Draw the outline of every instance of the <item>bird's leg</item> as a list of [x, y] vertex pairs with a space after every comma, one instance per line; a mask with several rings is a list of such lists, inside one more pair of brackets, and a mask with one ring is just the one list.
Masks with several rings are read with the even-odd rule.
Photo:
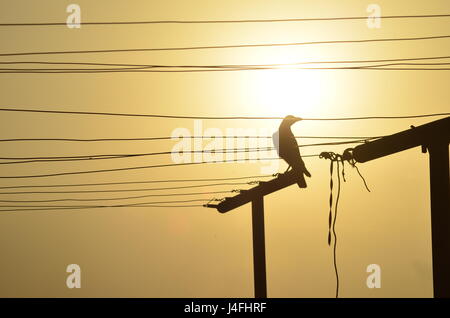
[[289, 171], [289, 169], [292, 167], [289, 165], [285, 172], [284, 173], [284, 174]]

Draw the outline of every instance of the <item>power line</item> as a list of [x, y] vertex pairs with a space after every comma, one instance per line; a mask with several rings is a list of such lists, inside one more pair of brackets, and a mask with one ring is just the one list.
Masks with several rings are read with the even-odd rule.
[[378, 120], [385, 119], [404, 119], [423, 118], [441, 116], [449, 116], [450, 112], [445, 113], [426, 114], [414, 115], [392, 116], [371, 116], [355, 117], [333, 118], [302, 118], [302, 120], [319, 121], [337, 121], [358, 120], [363, 120], [374, 119]]
[[417, 37], [392, 38], [374, 39], [350, 40], [340, 40], [318, 41], [283, 43], [250, 44], [225, 45], [207, 46], [176, 47], [162, 48], [147, 48], [125, 49], [115, 49], [93, 50], [56, 51], [30, 52], [0, 53], [0, 56], [18, 56], [41, 55], [70, 54], [80, 54], [103, 53], [134, 52], [172, 51], [189, 50], [221, 49], [238, 48], [272, 47], [297, 46], [324, 44], [339, 44], [360, 43], [383, 42], [405, 41], [428, 40], [432, 40], [450, 38], [450, 35], [441, 35], [437, 36]]
[[165, 197], [193, 195], [219, 194], [230, 193], [233, 191], [209, 191], [211, 192], [189, 193], [165, 194], [154, 194], [148, 195], [134, 196], [114, 198], [97, 198], [91, 199], [69, 198], [58, 199], [44, 200], [0, 200], [0, 202], [9, 203], [35, 203], [56, 202], [64, 202], [71, 201], [78, 202], [101, 201], [108, 201], [125, 200], [145, 198], [154, 197]]
[[[44, 69], [40, 68], [30, 69], [0, 69], [0, 74], [84, 74], [125, 73], [187, 73], [210, 72], [225, 72], [248, 71], [282, 70], [278, 67], [242, 67], [240, 68], [215, 68], [199, 69], [177, 70], [158, 70], [143, 68], [144, 69], [134, 68], [123, 68], [101, 69], [93, 69], [89, 68], [85, 69]], [[449, 63], [392, 63], [390, 64], [354, 66], [326, 67], [291, 67], [290, 70], [381, 70], [385, 71], [390, 70], [412, 70], [435, 71], [447, 71], [449, 68], [424, 67], [420, 68], [407, 67], [401, 68], [384, 68], [388, 66], [415, 65], [435, 66], [440, 65], [448, 65]]]
[[[0, 165], [19, 164], [26, 163], [49, 162], [80, 161], [88, 160], [91, 161], [96, 160], [111, 159], [130, 158], [146, 156], [164, 155], [173, 154], [175, 151], [166, 151], [164, 152], [141, 153], [135, 154], [101, 154], [91, 155], [69, 156], [58, 156], [36, 157], [0, 157], [0, 160], [24, 160], [20, 161], [0, 162]], [[187, 154], [201, 153], [216, 154], [242, 153], [257, 152], [267, 152], [276, 150], [276, 147], [255, 147], [251, 148], [239, 148], [200, 150], [196, 150], [180, 151], [180, 153]], [[375, 138], [349, 141], [333, 142], [321, 143], [303, 144], [298, 146], [299, 148], [312, 146], [337, 145], [342, 145], [366, 142]]]
[[[116, 73], [189, 73], [212, 72], [224, 72], [247, 71], [251, 71], [270, 70], [275, 68], [235, 68], [233, 69], [229, 68], [225, 69], [215, 69], [193, 70], [138, 70], [140, 69], [134, 70], [115, 70], [113, 69], [109, 70], [97, 71], [93, 70], [75, 71], [39, 71], [35, 70], [13, 71], [0, 71], [0, 74], [93, 74]], [[329, 69], [351, 69], [349, 68], [319, 68], [324, 70]]]
[[174, 187], [152, 188], [128, 189], [89, 190], [69, 191], [35, 191], [13, 192], [0, 192], [0, 195], [6, 195], [29, 194], [75, 194], [98, 193], [110, 193], [133, 192], [144, 192], [153, 191], [172, 190], [185, 189], [198, 188], [218, 186], [224, 186], [247, 185], [250, 183], [246, 182], [231, 182], [229, 183], [213, 183], [197, 185], [181, 186]]
[[[227, 69], [213, 70], [209, 69], [205, 70], [177, 70], [167, 71], [153, 70], [149, 71], [145, 70], [131, 71], [56, 71], [58, 72], [50, 71], [0, 71], [0, 74], [93, 74], [116, 73], [188, 73], [211, 72], [224, 72], [247, 71], [254, 71], [275, 70], [272, 68], [243, 68], [241, 69]], [[450, 68], [443, 68], [415, 67], [393, 68], [371, 67], [366, 66], [362, 67], [343, 67], [323, 68], [295, 68], [298, 70], [353, 70], [378, 71], [446, 71], [450, 70]]]
[[[161, 164], [157, 165], [141, 166], [121, 168], [106, 169], [92, 170], [83, 171], [67, 172], [56, 173], [50, 174], [32, 175], [12, 176], [0, 176], [0, 179], [13, 179], [36, 178], [47, 177], [64, 176], [71, 175], [88, 174], [110, 172], [127, 171], [134, 170], [154, 168], [171, 167], [193, 165], [217, 163], [240, 162], [250, 162], [250, 159], [234, 159], [232, 160], [222, 160], [218, 162], [204, 162], [206, 161], [198, 162], [181, 163]], [[278, 160], [281, 159], [277, 157], [275, 158], [256, 158], [251, 160], [257, 161]], [[319, 155], [316, 154], [312, 155], [303, 155], [302, 158], [313, 157], [318, 157]]]
[[[239, 119], [246, 120], [259, 120], [264, 119], [277, 120], [281, 120], [285, 117], [279, 117], [273, 116], [269, 117], [259, 116], [194, 116], [172, 115], [150, 114], [138, 114], [122, 113], [100, 112], [74, 111], [31, 109], [7, 108], [0, 108], [0, 111], [11, 112], [18, 112], [41, 113], [51, 114], [78, 115], [121, 116], [119, 117], [141, 117], [154, 118], [177, 119], [191, 119], [214, 120], [235, 120]], [[390, 116], [372, 116], [350, 117], [328, 118], [301, 118], [306, 121], [310, 120], [317, 121], [323, 120], [325, 121], [334, 120], [355, 120], [378, 119], [402, 119], [421, 118], [442, 116], [446, 116], [450, 115], [449, 111], [444, 113], [436, 113], [412, 115]]]
[[87, 201], [98, 201], [119, 200], [123, 200], [143, 198], [156, 197], [170, 197], [185, 196], [200, 195], [223, 194], [235, 192], [232, 190], [221, 190], [219, 191], [208, 191], [202, 192], [180, 193], [172, 193], [154, 194], [139, 196], [132, 196], [121, 198], [96, 198], [91, 200], [87, 199], [71, 198], [58, 199], [54, 200], [36, 200], [32, 201], [32, 200], [27, 201], [21, 200], [23, 201], [15, 200], [17, 201], [9, 200], [4, 200], [0, 201], [1, 202], [31, 203], [33, 202], [37, 203], [38, 202], [48, 202], [71, 201], [78, 201], [82, 202]]
[[383, 67], [376, 68], [372, 68], [368, 67], [363, 69], [367, 70], [371, 70], [388, 71], [446, 71], [450, 70], [450, 68], [418, 68], [420, 67], [412, 68], [413, 67], [407, 68], [381, 68]]
[[[4, 139], [0, 139], [0, 142], [24, 142], [47, 141], [75, 142], [105, 142], [128, 141], [149, 141], [170, 140], [174, 140], [176, 141], [178, 137], [160, 136], [162, 137], [148, 137], [126, 138], [101, 138], [91, 139], [69, 138], [22, 138]], [[243, 139], [241, 138], [260, 139], [272, 139], [272, 136], [245, 136], [241, 135], [237, 136], [233, 136], [182, 136], [182, 138], [187, 139], [232, 139], [236, 138]], [[295, 138], [308, 139], [374, 139], [383, 137], [385, 136], [295, 136]]]
[[[76, 159], [104, 157], [108, 158], [113, 157], [127, 157], [144, 156], [166, 154], [171, 154], [175, 151], [164, 151], [162, 152], [139, 153], [133, 154], [101, 154], [65, 156], [54, 156], [32, 157], [0, 157], [0, 160], [34, 160], [59, 159]], [[235, 153], [258, 151], [268, 151], [275, 150], [275, 147], [252, 147], [250, 148], [230, 148], [218, 149], [198, 150], [194, 150], [180, 151], [176, 153], [187, 153]], [[370, 138], [364, 139], [350, 141], [332, 142], [320, 143], [302, 144], [297, 147], [319, 146], [326, 145], [338, 145], [355, 143], [364, 142], [371, 139], [377, 139], [375, 138]]]
[[[104, 207], [121, 207], [126, 206], [128, 207], [145, 205], [152, 204], [165, 204], [178, 203], [201, 202], [206, 202], [211, 201], [208, 199], [194, 199], [190, 200], [185, 200], [165, 201], [149, 202], [130, 204], [113, 205], [105, 206], [101, 206]], [[85, 205], [77, 206], [57, 206], [53, 205], [47, 206], [37, 205], [39, 206], [27, 205], [0, 205], [0, 208], [18, 208], [22, 207], [27, 208], [56, 208], [79, 207], [96, 207], [91, 205], [89, 206]], [[23, 202], [21, 203], [30, 202], [52, 202], [50, 201], [22, 201]], [[21, 202], [21, 201], [8, 201], [11, 202]], [[98, 201], [96, 200], [85, 200], [88, 201]], [[1, 202], [9, 202], [7, 201], [0, 201]]]
[[[252, 67], [238, 67], [234, 68], [228, 67], [209, 67], [205, 69], [196, 69], [192, 67], [187, 67], [190, 69], [164, 70], [168, 68], [173, 68], [170, 66], [164, 66], [162, 70], [157, 67], [127, 68], [117, 68], [95, 69], [90, 68], [78, 69], [71, 68], [63, 69], [49, 68], [51, 69], [35, 68], [31, 69], [19, 68], [4, 68], [0, 69], [0, 73], [7, 74], [81, 74], [124, 73], [185, 73], [208, 72], [223, 72], [246, 71], [255, 71], [282, 70], [278, 67], [266, 67], [262, 66]], [[291, 66], [289, 70], [422, 70], [437, 71], [448, 70], [448, 68], [444, 68], [428, 67], [430, 66], [449, 65], [450, 63], [440, 62], [442, 63], [394, 63], [373, 65], [351, 66], [329, 67], [305, 67]], [[391, 66], [403, 66], [401, 65], [412, 66], [429, 66], [419, 68], [415, 67], [393, 68], [385, 68]]]
[[444, 59], [450, 58], [450, 56], [435, 56], [433, 57], [400, 58], [392, 59], [353, 60], [316, 61], [272, 64], [235, 64], [213, 65], [170, 65], [148, 64], [135, 64], [113, 63], [76, 62], [62, 62], [40, 61], [14, 61], [0, 62], [0, 65], [29, 64], [54, 65], [73, 65], [96, 66], [105, 66], [151, 68], [240, 68], [263, 67], [280, 67], [300, 65], [327, 64], [337, 64], [368, 63], [394, 62], [407, 61], [429, 60]]
[[249, 179], [265, 178], [272, 177], [272, 175], [258, 175], [256, 176], [228, 177], [226, 178], [210, 178], [188, 179], [178, 179], [158, 180], [136, 181], [115, 182], [95, 183], [69, 184], [40, 185], [30, 185], [8, 186], [0, 187], [1, 190], [9, 189], [32, 188], [50, 188], [73, 187], [98, 186], [111, 185], [120, 185], [141, 184], [164, 183], [172, 183], [193, 182], [216, 181], [240, 180]]
[[199, 207], [203, 207], [203, 205], [148, 205], [142, 206], [100, 206], [84, 207], [80, 207], [58, 208], [40, 208], [22, 209], [24, 208], [18, 209], [12, 209], [0, 210], [0, 212], [16, 212], [39, 211], [45, 211], [66, 210], [71, 210], [80, 209], [78, 210], [87, 209], [112, 208], [125, 208], [123, 207], [130, 208], [186, 208]]
[[[80, 23], [80, 25], [129, 25], [162, 24], [216, 24], [239, 23], [267, 23], [290, 22], [300, 22], [323, 21], [359, 20], [367, 20], [368, 16], [353, 16], [349, 17], [325, 17], [303, 18], [266, 19], [247, 19], [225, 20], [155, 20], [133, 21], [107, 21], [97, 22], [93, 21]], [[1, 23], [0, 27], [29, 26], [62, 26], [79, 25], [65, 22], [29, 22], [27, 23]], [[404, 19], [427, 18], [445, 18], [450, 17], [450, 14], [429, 14], [427, 15], [396, 15], [380, 16], [381, 19]]]
[[368, 66], [367, 67], [377, 68], [389, 66], [401, 66], [405, 65], [418, 66], [422, 65], [426, 66], [443, 65], [450, 65], [450, 63], [446, 62], [442, 62], [424, 63], [414, 63], [406, 62], [402, 62], [400, 63], [396, 63], [380, 64], [376, 65]]
[[[80, 71], [92, 72], [92, 73], [105, 71], [112, 72], [123, 72], [150, 69], [148, 72], [154, 72], [151, 69], [168, 68], [180, 68], [211, 69], [211, 71], [225, 70], [245, 70], [249, 69], [274, 70], [279, 70], [279, 67], [293, 66], [300, 65], [299, 62], [295, 64], [292, 63], [288, 64], [282, 64], [273, 66], [268, 64], [254, 65], [230, 66], [177, 66], [165, 65], [155, 66], [133, 67], [96, 68], [0, 68], [0, 71], [36, 72], [53, 71], [56, 73], [64, 73], [72, 71]], [[449, 65], [450, 63], [444, 62], [425, 63], [423, 62], [419, 63], [405, 62], [397, 62], [395, 63], [381, 64], [357, 66], [353, 67], [320, 68], [301, 68], [293, 67], [289, 69], [359, 69], [369, 67], [375, 68], [389, 66], [398, 66], [407, 65], [418, 66], [422, 65], [426, 66], [445, 65]], [[304, 62], [302, 65], [315, 64], [311, 62]], [[344, 61], [340, 64], [346, 64]], [[13, 63], [17, 65], [22, 63]], [[323, 63], [315, 63], [318, 64], [325, 64]], [[285, 71], [285, 68], [281, 69]]]
[[142, 114], [119, 113], [101, 112], [89, 112], [73, 111], [51, 110], [25, 109], [4, 108], [0, 108], [0, 111], [15, 112], [21, 112], [42, 113], [53, 114], [90, 115], [109, 116], [132, 117], [162, 118], [171, 119], [283, 119], [283, 117], [250, 117], [246, 116], [236, 117], [237, 116], [229, 117], [223, 117], [201, 116], [190, 116], [168, 115]]

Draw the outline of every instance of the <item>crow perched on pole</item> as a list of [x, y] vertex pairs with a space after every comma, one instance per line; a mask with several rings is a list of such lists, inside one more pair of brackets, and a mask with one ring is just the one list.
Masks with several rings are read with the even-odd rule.
[[285, 172], [286, 172], [291, 168], [295, 171], [297, 171], [299, 179], [297, 184], [301, 188], [306, 188], [307, 186], [304, 175], [311, 177], [311, 175], [307, 169], [304, 162], [301, 157], [298, 144], [296, 139], [291, 130], [290, 126], [296, 122], [301, 120], [301, 118], [296, 117], [289, 115], [284, 118], [279, 127], [279, 130], [273, 134], [273, 141], [279, 157], [285, 160], [289, 166]]

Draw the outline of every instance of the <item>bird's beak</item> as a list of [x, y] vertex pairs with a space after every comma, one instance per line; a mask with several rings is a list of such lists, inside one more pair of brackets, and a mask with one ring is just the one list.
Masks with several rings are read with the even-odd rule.
[[303, 119], [299, 117], [295, 117], [293, 120], [294, 123], [299, 121], [303, 120]]

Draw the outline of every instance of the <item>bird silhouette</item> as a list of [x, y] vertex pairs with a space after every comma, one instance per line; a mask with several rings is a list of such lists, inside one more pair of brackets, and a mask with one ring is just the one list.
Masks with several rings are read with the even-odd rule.
[[291, 168], [298, 173], [298, 178], [299, 178], [297, 183], [300, 188], [306, 188], [307, 186], [304, 175], [311, 177], [310, 173], [307, 169], [303, 160], [300, 154], [299, 147], [296, 139], [291, 130], [291, 125], [302, 119], [291, 115], [289, 115], [284, 118], [279, 127], [279, 130], [273, 134], [273, 141], [279, 157], [286, 161], [288, 167], [285, 173]]

